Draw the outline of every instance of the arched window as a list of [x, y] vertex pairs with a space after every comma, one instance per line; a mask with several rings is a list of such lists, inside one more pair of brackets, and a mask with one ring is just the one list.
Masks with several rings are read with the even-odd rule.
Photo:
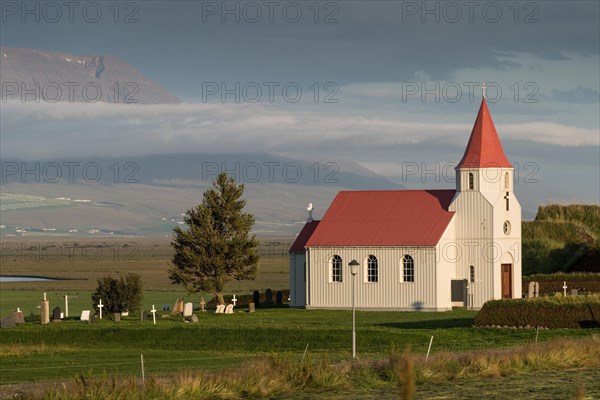
[[506, 172], [504, 182], [505, 190], [509, 190], [510, 179], [509, 174], [510, 173]]
[[469, 190], [473, 190], [474, 188], [474, 178], [473, 173], [469, 173], [468, 177], [469, 183]]
[[469, 268], [469, 281], [470, 283], [474, 283], [475, 281], [475, 270], [473, 265], [472, 264]]
[[378, 282], [378, 263], [377, 259], [374, 255], [370, 255], [368, 256], [367, 265], [367, 281], [370, 282]]
[[414, 260], [412, 256], [408, 255], [404, 255], [402, 263], [403, 263], [403, 281], [406, 282], [414, 282]]
[[334, 255], [331, 260], [331, 282], [342, 282], [342, 260], [340, 256], [338, 255]]

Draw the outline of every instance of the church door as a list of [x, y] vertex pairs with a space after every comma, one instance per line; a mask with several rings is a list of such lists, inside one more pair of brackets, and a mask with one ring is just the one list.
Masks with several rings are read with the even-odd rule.
[[502, 286], [501, 290], [503, 299], [508, 299], [512, 298], [512, 264], [501, 264], [501, 280]]

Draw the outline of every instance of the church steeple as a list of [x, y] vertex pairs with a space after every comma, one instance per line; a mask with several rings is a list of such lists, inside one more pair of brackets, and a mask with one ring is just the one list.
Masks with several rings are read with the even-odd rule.
[[479, 111], [465, 152], [463, 157], [459, 163], [456, 169], [467, 168], [512, 168], [512, 166], [506, 157], [499, 139], [490, 113], [485, 100], [485, 88], [484, 93]]

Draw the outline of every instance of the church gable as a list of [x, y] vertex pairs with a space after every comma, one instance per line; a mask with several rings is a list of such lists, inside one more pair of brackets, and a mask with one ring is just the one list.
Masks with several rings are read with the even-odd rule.
[[306, 247], [341, 246], [436, 246], [453, 217], [454, 213], [447, 210], [456, 190], [400, 190], [398, 191], [343, 191], [338, 194], [306, 244]]

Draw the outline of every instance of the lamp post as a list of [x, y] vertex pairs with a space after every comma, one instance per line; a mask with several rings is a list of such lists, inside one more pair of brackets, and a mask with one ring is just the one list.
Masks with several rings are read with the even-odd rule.
[[358, 268], [360, 264], [356, 260], [352, 260], [349, 264], [351, 275], [352, 273], [352, 333], [352, 355], [353, 359], [356, 359], [356, 342], [355, 319], [355, 277], [358, 272]]

